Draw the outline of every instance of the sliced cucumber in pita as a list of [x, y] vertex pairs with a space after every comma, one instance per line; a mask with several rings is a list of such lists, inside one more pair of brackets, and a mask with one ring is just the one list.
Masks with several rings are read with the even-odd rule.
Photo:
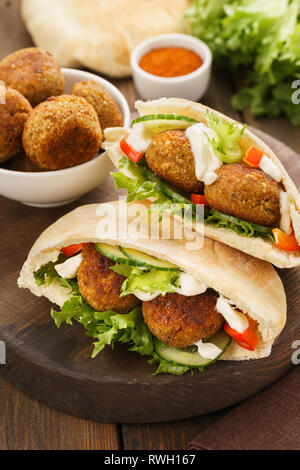
[[199, 354], [197, 350], [191, 351], [184, 349], [180, 349], [172, 347], [167, 346], [156, 338], [154, 340], [155, 350], [158, 356], [162, 359], [166, 361], [174, 363], [180, 365], [184, 365], [188, 366], [192, 368], [203, 368], [208, 366], [212, 364], [218, 360], [224, 353], [229, 346], [231, 342], [231, 337], [223, 330], [222, 330], [212, 337], [208, 342], [213, 344], [223, 351], [214, 359], [205, 358]]
[[176, 129], [185, 130], [192, 125], [197, 123], [197, 121], [191, 118], [185, 116], [170, 114], [159, 114], [155, 115], [150, 115], [142, 116], [133, 121], [132, 125], [134, 126], [135, 124], [142, 123], [144, 124], [146, 130], [150, 132], [154, 135], [168, 130], [172, 130]]
[[98, 252], [107, 258], [117, 263], [121, 264], [134, 265], [128, 257], [121, 251], [119, 246], [114, 245], [110, 245], [103, 243], [96, 243], [95, 246]]
[[133, 264], [138, 267], [144, 267], [150, 269], [165, 271], [179, 271], [179, 268], [173, 264], [163, 260], [159, 260], [159, 259], [149, 255], [133, 249], [126, 248], [120, 247], [122, 253], [129, 258], [131, 264]]

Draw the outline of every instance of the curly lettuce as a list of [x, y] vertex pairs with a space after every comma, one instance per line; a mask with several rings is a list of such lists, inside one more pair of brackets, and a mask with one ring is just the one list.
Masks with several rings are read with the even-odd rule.
[[[38, 269], [34, 274], [37, 285], [50, 284], [57, 280], [62, 287], [68, 289], [70, 297], [59, 310], [51, 309], [51, 317], [59, 329], [63, 324], [72, 325], [75, 321], [84, 327], [86, 335], [94, 339], [93, 359], [107, 346], [113, 347], [117, 343], [128, 344], [129, 350], [150, 357], [149, 364], [158, 363], [158, 367], [154, 375], [164, 373], [181, 375], [189, 371], [191, 367], [177, 365], [162, 359], [155, 353], [153, 336], [143, 319], [141, 305], [135, 308], [127, 314], [119, 314], [111, 310], [98, 312], [87, 303], [82, 296], [79, 289], [77, 279], [65, 279], [60, 277], [54, 267], [65, 260], [64, 255], [60, 255], [56, 262], [50, 262]], [[137, 288], [146, 292], [154, 293], [155, 288], [167, 292], [173, 292], [178, 280], [178, 273], [166, 271], [156, 271], [157, 278], [151, 271], [122, 265], [112, 267], [114, 271], [128, 277], [124, 282], [122, 295], [127, 295]], [[153, 284], [155, 278], [156, 284]]]
[[[150, 212], [156, 212], [160, 221], [165, 210], [169, 210], [173, 214], [178, 214], [194, 218], [196, 213], [196, 206], [185, 199], [186, 202], [178, 202], [183, 196], [179, 195], [177, 200], [171, 198], [160, 191], [165, 185], [156, 174], [152, 177], [155, 183], [147, 180], [149, 174], [145, 168], [141, 168], [137, 165], [133, 163], [125, 156], [121, 161], [118, 173], [111, 173], [115, 180], [117, 189], [127, 189], [129, 201], [146, 199], [141, 188], [145, 188], [147, 183], [151, 189], [149, 194], [156, 199], [150, 207]], [[273, 244], [274, 240], [272, 229], [248, 222], [223, 213], [205, 208], [204, 213], [204, 220], [205, 224], [212, 224], [232, 230], [240, 236], [255, 237], [261, 237], [270, 240]], [[219, 134], [224, 134], [224, 136], [232, 135], [233, 141], [238, 140], [244, 130], [237, 129], [234, 125], [221, 122], [222, 130], [219, 130]], [[129, 169], [132, 173], [136, 175], [136, 179], [128, 177], [121, 172], [124, 168]], [[219, 121], [217, 116], [209, 112], [211, 122]], [[191, 206], [190, 212], [186, 212], [187, 202]], [[219, 124], [214, 125], [219, 126]]]
[[243, 220], [223, 213], [216, 210], [215, 211], [211, 211], [211, 215], [205, 220], [205, 224], [213, 224], [217, 226], [232, 230], [240, 236], [249, 237], [260, 237], [269, 239], [273, 244], [274, 238], [271, 228], [262, 226], [248, 222]]
[[215, 114], [211, 112], [207, 112], [207, 119], [209, 126], [216, 134], [218, 138], [217, 140], [208, 138], [211, 144], [215, 154], [222, 162], [229, 163], [239, 163], [243, 156], [243, 150], [239, 144], [239, 140], [242, 136], [246, 128], [245, 124], [242, 129], [239, 129], [238, 126], [233, 123], [229, 123], [222, 120]]
[[34, 274], [35, 281], [38, 286], [43, 286], [46, 282], [50, 285], [54, 282], [54, 280], [58, 278], [58, 274], [56, 270], [55, 271], [55, 266], [58, 264], [64, 263], [65, 262], [67, 258], [64, 254], [60, 253], [58, 258], [56, 262], [50, 262], [45, 265], [40, 267]]
[[111, 267], [113, 271], [121, 275], [126, 276], [126, 279], [121, 288], [121, 297], [132, 294], [137, 291], [153, 295], [152, 294], [159, 292], [163, 295], [167, 293], [175, 292], [175, 291], [178, 286], [178, 282], [180, 271], [170, 271], [148, 270], [145, 269], [122, 264], [117, 264]]
[[206, 0], [195, 0], [185, 14], [186, 26], [188, 32], [205, 41], [211, 48], [217, 61], [228, 64], [235, 69], [245, 66], [248, 71], [244, 88], [234, 96], [232, 101], [235, 109], [243, 109], [248, 106], [254, 116], [266, 115], [275, 116], [285, 113], [294, 125], [300, 125], [300, 106], [293, 102], [292, 98], [293, 94], [292, 83], [300, 77], [300, 0], [218, 0], [214, 1]]

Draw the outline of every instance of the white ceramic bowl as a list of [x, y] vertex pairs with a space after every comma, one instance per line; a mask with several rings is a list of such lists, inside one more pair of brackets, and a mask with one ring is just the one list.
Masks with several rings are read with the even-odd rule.
[[[166, 34], [155, 36], [139, 44], [134, 50], [131, 57], [131, 64], [135, 86], [140, 96], [144, 99], [155, 99], [163, 97], [175, 97], [188, 99], [194, 101], [198, 101], [206, 92], [210, 81], [212, 64], [212, 55], [210, 50], [206, 44], [200, 40], [191, 36], [183, 34]], [[203, 61], [203, 65], [192, 73], [182, 76], [169, 78], [153, 75], [143, 70], [139, 65], [141, 58], [151, 50], [165, 47], [182, 47], [191, 50], [200, 56]]]
[[[36, 207], [54, 207], [66, 204], [80, 198], [85, 194], [94, 189], [107, 177], [109, 172], [113, 167], [108, 157], [104, 153], [96, 156], [89, 162], [67, 169], [48, 172], [23, 172], [0, 168], [0, 194], [10, 199], [18, 201], [24, 204]], [[76, 82], [91, 80], [95, 80], [104, 86], [119, 105], [123, 116], [125, 128], [130, 126], [130, 110], [127, 102], [119, 90], [109, 82], [93, 74], [79, 70], [69, 69], [62, 69], [66, 82], [65, 93], [69, 93]]]

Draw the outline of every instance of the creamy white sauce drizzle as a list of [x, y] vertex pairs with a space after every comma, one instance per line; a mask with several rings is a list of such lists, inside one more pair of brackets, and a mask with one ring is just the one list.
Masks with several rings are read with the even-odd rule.
[[288, 234], [291, 234], [292, 230], [291, 224], [291, 220], [289, 204], [288, 196], [286, 192], [282, 191], [280, 191], [280, 213], [281, 215], [280, 222], [279, 226], [281, 230]]
[[202, 123], [191, 125], [186, 131], [186, 136], [189, 140], [195, 161], [195, 171], [197, 179], [204, 182], [207, 185], [211, 184], [216, 181], [217, 177], [215, 171], [224, 164], [214, 153], [208, 138], [213, 139], [218, 143], [218, 137], [214, 130], [210, 129]]
[[134, 295], [140, 300], [144, 302], [148, 302], [155, 299], [156, 298], [160, 295], [161, 295], [161, 292], [159, 291], [154, 294], [146, 293], [139, 290], [135, 290], [137, 291], [134, 291]]
[[280, 182], [282, 178], [281, 172], [278, 168], [268, 156], [264, 154], [259, 163], [259, 167], [267, 174], [271, 177], [277, 182]]
[[207, 286], [203, 283], [199, 281], [193, 276], [190, 274], [182, 272], [179, 277], [178, 284], [178, 288], [176, 289], [176, 293], [186, 296], [191, 296], [198, 295], [203, 293], [207, 291]]
[[226, 321], [230, 326], [232, 328], [240, 333], [243, 333], [249, 327], [249, 323], [246, 316], [242, 313], [237, 311], [230, 305], [233, 303], [221, 295], [220, 296], [216, 305], [216, 310], [224, 317]]
[[[198, 281], [195, 277], [190, 274], [181, 272], [178, 281], [178, 287], [173, 292], [187, 297], [197, 295], [204, 293], [207, 289], [207, 286], [203, 283]], [[133, 293], [139, 300], [144, 301], [150, 301], [156, 298], [163, 293], [159, 291], [154, 294], [146, 293], [138, 290]]]
[[71, 279], [76, 277], [77, 275], [78, 270], [83, 260], [82, 254], [81, 253], [76, 256], [72, 257], [61, 264], [55, 266], [55, 269], [60, 276], [65, 279]]
[[137, 152], [144, 153], [146, 152], [149, 146], [151, 141], [151, 137], [147, 136], [146, 130], [143, 122], [139, 122], [141, 123], [134, 124], [134, 125], [131, 130], [127, 139], [127, 143], [134, 148]]
[[222, 349], [211, 343], [205, 343], [201, 340], [194, 344], [197, 346], [199, 354], [203, 357], [211, 360], [215, 359], [222, 353]]

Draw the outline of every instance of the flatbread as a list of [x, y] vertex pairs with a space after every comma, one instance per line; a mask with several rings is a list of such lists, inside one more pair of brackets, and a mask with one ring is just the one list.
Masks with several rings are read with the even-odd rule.
[[[96, 204], [80, 207], [60, 219], [48, 228], [38, 239], [31, 250], [21, 272], [18, 282], [20, 287], [30, 289], [33, 294], [46, 297], [52, 302], [61, 306], [69, 298], [68, 291], [57, 284], [37, 286], [34, 279], [33, 273], [47, 262], [56, 260], [61, 247], [84, 242], [102, 242], [121, 245], [125, 247], [136, 249], [156, 257], [173, 263], [188, 273], [194, 275], [197, 279], [233, 301], [238, 308], [247, 313], [259, 323], [259, 344], [255, 352], [245, 350], [233, 342], [222, 358], [226, 360], [240, 360], [260, 358], [268, 356], [271, 352], [272, 345], [284, 327], [286, 320], [286, 298], [282, 282], [273, 267], [268, 263], [257, 259], [210, 239], [203, 239], [204, 246], [196, 251], [188, 251], [186, 244], [194, 232], [187, 231], [185, 237], [180, 240], [170, 239], [149, 239], [149, 215], [147, 209], [150, 205], [144, 202], [145, 214], [140, 219], [140, 227], [139, 234], [134, 236], [126, 233], [124, 229], [119, 229], [128, 215], [129, 226], [133, 219], [133, 215], [129, 213], [135, 206], [123, 202], [120, 207], [118, 202], [105, 204]], [[108, 236], [104, 228], [99, 227], [99, 223], [103, 218], [105, 210], [112, 215], [111, 210], [117, 215], [116, 235]], [[174, 220], [174, 230], [182, 226], [180, 221]], [[102, 216], [96, 216], [102, 210]]]
[[[205, 225], [198, 223], [194, 225], [194, 229], [200, 232], [205, 231], [205, 236], [216, 240], [256, 257], [270, 262], [280, 268], [289, 268], [300, 266], [300, 251], [296, 252], [288, 252], [271, 245], [270, 243], [261, 238], [256, 238], [244, 237], [237, 235], [234, 231], [223, 228], [218, 228], [212, 225]], [[224, 115], [201, 104], [177, 98], [162, 98], [157, 100], [144, 102], [140, 101], [136, 102], [136, 108], [141, 116], [151, 114], [168, 114], [173, 113], [190, 117], [198, 121], [206, 123], [206, 114], [207, 110], [213, 111], [217, 115], [224, 120], [228, 122], [235, 123], [239, 128], [243, 128], [241, 124]], [[278, 158], [272, 150], [259, 138], [247, 128], [240, 140], [241, 147], [245, 150], [254, 145], [268, 155], [281, 172], [283, 184], [288, 195], [291, 215], [293, 226], [297, 240], [300, 244], [300, 196], [298, 190]], [[120, 160], [124, 156], [120, 148], [120, 140], [128, 133], [129, 129], [115, 128], [113, 129], [107, 129], [105, 133], [105, 141], [102, 147], [107, 151], [108, 155], [117, 168]]]
[[130, 56], [133, 49], [142, 41], [152, 36], [165, 33], [181, 32], [183, 28], [183, 13], [190, 4], [192, 0], [159, 0], [128, 0], [52, 0], [47, 2], [43, 0], [23, 0], [21, 9], [24, 22], [36, 45], [45, 49], [52, 53], [61, 66], [70, 67], [84, 66], [114, 77], [122, 77], [131, 75]]

